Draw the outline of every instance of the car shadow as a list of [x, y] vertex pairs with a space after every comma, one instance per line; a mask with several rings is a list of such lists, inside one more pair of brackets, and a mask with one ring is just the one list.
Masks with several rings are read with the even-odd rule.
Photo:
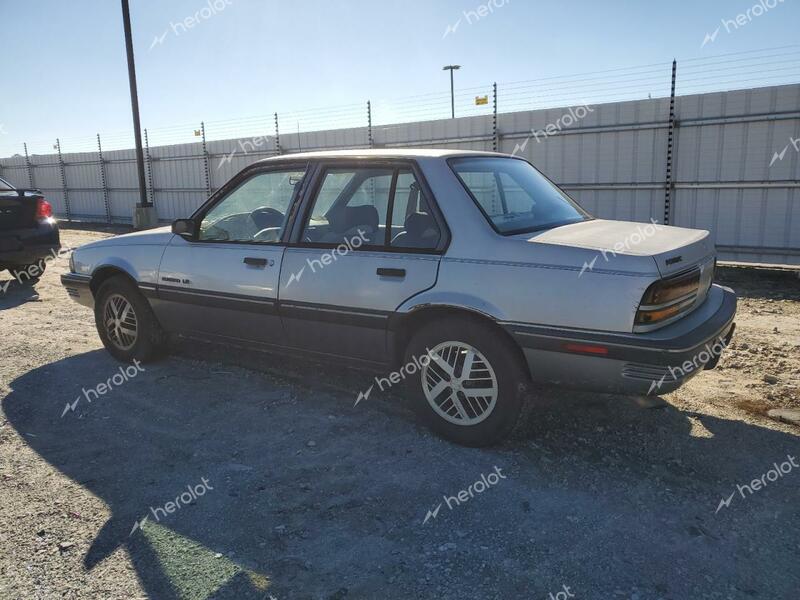
[[4, 272], [0, 272], [0, 310], [7, 310], [29, 302], [38, 300], [39, 294], [36, 290], [35, 286], [39, 283], [38, 281], [32, 282], [28, 281], [21, 283], [16, 279], [9, 276]]
[[[795, 556], [760, 558], [742, 555], [727, 537], [727, 512], [715, 520], [716, 501], [737, 482], [751, 481], [787, 452], [800, 452], [797, 436], [744, 423], [681, 411], [673, 407], [642, 409], [624, 398], [552, 391], [540, 398], [521, 435], [499, 448], [478, 450], [449, 445], [418, 427], [408, 411], [389, 396], [353, 406], [354, 397], [371, 381], [363, 372], [342, 372], [331, 390], [324, 370], [295, 368], [298, 375], [284, 380], [234, 366], [179, 356], [137, 369], [116, 362], [99, 350], [47, 364], [14, 380], [2, 406], [9, 423], [43, 459], [108, 505], [109, 519], [84, 542], [83, 567], [91, 571], [118, 549], [126, 549], [147, 596], [163, 599], [188, 597], [226, 599], [382, 597], [472, 597], [478, 588], [509, 598], [542, 596], [566, 582], [594, 590], [604, 572], [625, 572], [614, 585], [624, 590], [627, 579], [638, 577], [667, 597], [688, 597], [698, 590], [667, 580], [651, 565], [668, 562], [675, 538], [701, 536], [716, 546], [717, 559], [706, 559], [710, 548], [682, 548], [689, 559], [705, 560], [708, 575], [755, 588], [778, 570], [786, 575], [777, 589], [796, 590]], [[452, 494], [497, 465], [505, 465], [508, 491], [488, 493], [460, 512], [443, 510], [437, 522], [427, 523], [426, 513], [443, 493]], [[735, 506], [756, 516], [753, 527], [765, 527], [783, 509], [786, 525], [772, 534], [777, 543], [790, 544], [799, 516], [775, 496], [791, 493], [792, 485]], [[467, 563], [454, 566], [441, 550], [450, 544], [468, 545], [483, 556], [506, 557], [487, 571]], [[581, 560], [567, 552], [542, 558], [535, 546], [557, 536], [568, 538], [581, 535]], [[663, 546], [653, 544], [652, 531], [664, 516], [683, 521], [675, 531], [662, 530]], [[568, 520], [585, 510], [595, 528]], [[618, 531], [627, 543], [610, 547], [608, 533]], [[648, 509], [625, 512], [626, 503], [648, 502]], [[117, 384], [112, 377], [122, 368], [128, 379]], [[99, 394], [103, 381], [110, 390]]]

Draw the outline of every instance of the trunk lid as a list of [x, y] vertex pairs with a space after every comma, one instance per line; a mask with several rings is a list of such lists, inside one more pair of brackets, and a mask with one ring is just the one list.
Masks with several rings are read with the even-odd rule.
[[9, 191], [0, 190], [0, 231], [5, 231], [33, 227], [36, 221], [37, 200], [42, 197], [39, 195], [27, 195], [22, 191], [13, 190]]
[[715, 250], [708, 231], [667, 226], [652, 222], [644, 223], [596, 219], [562, 226], [542, 232], [533, 238], [530, 233], [520, 237], [529, 238], [531, 242], [569, 246], [594, 250], [601, 254], [602, 259], [613, 265], [614, 258], [619, 255], [628, 256], [652, 256], [662, 277], [667, 277], [687, 270], [706, 261], [714, 255]]

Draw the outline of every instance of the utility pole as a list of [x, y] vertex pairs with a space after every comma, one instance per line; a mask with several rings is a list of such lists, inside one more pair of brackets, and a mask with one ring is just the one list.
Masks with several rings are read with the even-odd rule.
[[455, 118], [454, 107], [454, 79], [453, 72], [461, 68], [461, 65], [448, 65], [443, 67], [443, 70], [450, 70], [450, 79], [451, 101], [451, 118]]
[[138, 176], [140, 200], [137, 204], [134, 214], [134, 227], [138, 229], [145, 229], [157, 226], [158, 219], [154, 207], [147, 199], [144, 159], [141, 134], [138, 99], [131, 26], [128, 0], [121, 0], [124, 28], [128, 71], [135, 144], [135, 148]]

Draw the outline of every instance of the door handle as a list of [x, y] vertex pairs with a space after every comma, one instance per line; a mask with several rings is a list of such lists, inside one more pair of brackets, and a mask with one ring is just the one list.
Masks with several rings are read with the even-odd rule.
[[377, 268], [377, 275], [385, 277], [389, 277], [404, 278], [406, 274], [406, 269], [390, 268]]
[[253, 266], [262, 267], [262, 268], [267, 266], [267, 259], [250, 257], [245, 257], [243, 261], [245, 264]]

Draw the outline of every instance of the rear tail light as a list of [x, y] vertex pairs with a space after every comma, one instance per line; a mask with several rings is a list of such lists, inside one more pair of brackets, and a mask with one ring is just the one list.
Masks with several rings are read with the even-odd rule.
[[37, 220], [41, 220], [51, 218], [53, 214], [52, 205], [47, 201], [43, 198], [39, 198], [37, 201], [36, 216]]
[[684, 312], [693, 306], [698, 296], [701, 274], [698, 268], [682, 275], [668, 279], [662, 279], [652, 284], [645, 293], [636, 315], [635, 325], [645, 326], [663, 323]]

